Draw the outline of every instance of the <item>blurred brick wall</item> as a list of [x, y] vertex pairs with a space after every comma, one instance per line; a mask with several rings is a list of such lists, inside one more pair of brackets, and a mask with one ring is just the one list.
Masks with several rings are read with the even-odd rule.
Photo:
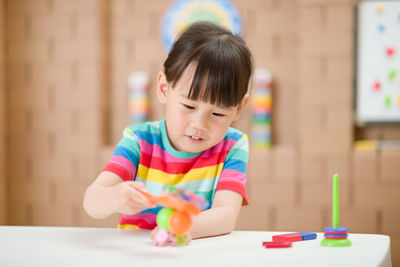
[[348, 0], [304, 0], [288, 1], [254, 1], [238, 3], [244, 16], [248, 18], [245, 37], [252, 47], [257, 66], [266, 67], [272, 70], [274, 95], [273, 100], [273, 136], [275, 145], [268, 151], [252, 150], [249, 166], [248, 185], [251, 205], [242, 209], [237, 229], [296, 231], [322, 231], [323, 227], [331, 225], [331, 178], [334, 173], [340, 173], [340, 211], [341, 225], [349, 227], [352, 232], [386, 234], [391, 236], [393, 265], [400, 264], [400, 233], [397, 227], [400, 222], [400, 218], [397, 214], [400, 209], [400, 150], [368, 151], [358, 151], [353, 148], [353, 141], [363, 139], [400, 140], [400, 126], [370, 126], [362, 128], [354, 127], [353, 120], [355, 2]]
[[[254, 5], [238, 4], [248, 20], [246, 39], [252, 47], [257, 67], [268, 67], [273, 73], [273, 129], [274, 147], [268, 151], [252, 149], [249, 167], [249, 191], [253, 205], [244, 209], [239, 222], [239, 228], [255, 227], [259, 229], [304, 230], [314, 231], [330, 224], [330, 207], [331, 177], [334, 172], [340, 173], [342, 218], [346, 208], [350, 207], [351, 183], [350, 170], [351, 162], [351, 147], [353, 139], [352, 113], [353, 53], [353, 7], [352, 1], [288, 1], [251, 1]], [[261, 219], [253, 226], [248, 224], [246, 218], [261, 215]]]
[[7, 144], [9, 162], [8, 181], [9, 201], [12, 205], [8, 213], [8, 223], [15, 225], [87, 225], [90, 221], [81, 209], [84, 190], [101, 170], [97, 160], [101, 154], [102, 128], [102, 119], [99, 115], [103, 109], [104, 66], [107, 66], [105, 55], [106, 47], [102, 24], [106, 17], [104, 9], [105, 1], [91, 0], [68, 0], [17, 0], [7, 1], [6, 12], [7, 16], [6, 27], [7, 56], [8, 122], [7, 128], [9, 140]]
[[5, 148], [6, 140], [6, 130], [5, 126], [6, 122], [5, 105], [5, 77], [4, 73], [5, 69], [5, 48], [4, 44], [5, 40], [4, 33], [5, 21], [4, 0], [0, 0], [0, 224], [7, 224], [6, 215], [7, 211], [6, 178], [6, 146]]
[[[26, 225], [116, 226], [118, 215], [102, 221], [91, 220], [82, 210], [82, 196], [87, 185], [93, 181], [110, 156], [127, 122], [126, 104], [128, 92], [127, 79], [132, 71], [146, 71], [150, 76], [151, 119], [163, 118], [163, 108], [158, 104], [154, 90], [157, 75], [166, 56], [160, 41], [160, 27], [162, 16], [173, 0], [71, 0], [7, 0], [6, 15], [7, 112], [9, 204], [8, 224]], [[248, 172], [248, 189], [251, 205], [242, 209], [236, 229], [294, 231], [320, 231], [331, 224], [331, 178], [333, 173], [340, 173], [341, 225], [348, 226], [351, 232], [387, 234], [391, 236], [393, 263], [400, 263], [400, 233], [397, 227], [400, 223], [398, 213], [400, 206], [400, 151], [358, 151], [353, 148], [353, 140], [369, 138], [400, 140], [400, 127], [394, 126], [356, 128], [353, 124], [354, 34], [354, 0], [233, 0], [243, 17], [244, 37], [254, 54], [256, 68], [268, 68], [273, 74], [273, 147], [269, 150], [251, 150]], [[235, 126], [250, 133], [251, 111], [248, 107]]]
[[[150, 81], [149, 88], [154, 89], [156, 82], [158, 72], [162, 70], [162, 65], [167, 55], [162, 45], [160, 37], [160, 27], [162, 18], [164, 13], [173, 2], [170, 0], [155, 0], [151, 1], [140, 0], [136, 1], [124, 0], [111, 1], [111, 62], [112, 66], [111, 73], [112, 103], [112, 123], [111, 144], [116, 144], [121, 137], [122, 129], [125, 127], [128, 120], [128, 115], [126, 111], [126, 105], [121, 105], [121, 103], [127, 103], [128, 91], [128, 75], [133, 72], [147, 72], [150, 76]], [[161, 119], [163, 116], [163, 109], [161, 105], [158, 105], [155, 90], [149, 90], [150, 103], [151, 107], [151, 119]]]

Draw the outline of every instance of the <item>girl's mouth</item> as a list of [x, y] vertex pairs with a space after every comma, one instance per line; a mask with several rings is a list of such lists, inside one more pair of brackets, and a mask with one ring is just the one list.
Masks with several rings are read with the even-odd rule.
[[203, 141], [204, 140], [203, 138], [189, 135], [185, 136], [192, 142], [195, 143], [199, 143]]

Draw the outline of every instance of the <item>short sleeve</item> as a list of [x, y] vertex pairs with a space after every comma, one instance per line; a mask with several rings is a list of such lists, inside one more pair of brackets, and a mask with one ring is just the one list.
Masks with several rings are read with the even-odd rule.
[[102, 171], [107, 171], [112, 172], [119, 176], [122, 180], [126, 181], [130, 181], [135, 179], [136, 173], [138, 166], [140, 155], [140, 141], [139, 139], [130, 128], [125, 128], [123, 132], [123, 136], [115, 149], [111, 158], [108, 162], [106, 166]]
[[248, 197], [246, 187], [246, 174], [248, 158], [248, 152], [249, 148], [247, 135], [243, 135], [233, 146], [227, 155], [224, 164], [223, 169], [220, 176], [216, 191], [223, 190], [228, 190], [236, 192], [243, 196], [243, 205], [248, 205]]

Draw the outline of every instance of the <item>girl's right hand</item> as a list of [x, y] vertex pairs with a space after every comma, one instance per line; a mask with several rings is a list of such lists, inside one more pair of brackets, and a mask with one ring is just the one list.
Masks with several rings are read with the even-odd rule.
[[113, 210], [120, 213], [125, 214], [134, 214], [146, 209], [155, 207], [156, 205], [148, 200], [140, 191], [147, 191], [143, 183], [136, 181], [131, 181], [127, 182], [123, 182], [111, 187], [110, 189], [111, 191], [113, 203]]

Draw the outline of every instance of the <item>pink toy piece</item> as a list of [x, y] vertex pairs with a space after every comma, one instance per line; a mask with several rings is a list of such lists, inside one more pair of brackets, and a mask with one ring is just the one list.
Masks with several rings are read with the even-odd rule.
[[164, 229], [160, 228], [159, 228], [155, 234], [154, 240], [156, 245], [163, 246], [167, 244], [169, 242], [170, 238], [170, 233]]

